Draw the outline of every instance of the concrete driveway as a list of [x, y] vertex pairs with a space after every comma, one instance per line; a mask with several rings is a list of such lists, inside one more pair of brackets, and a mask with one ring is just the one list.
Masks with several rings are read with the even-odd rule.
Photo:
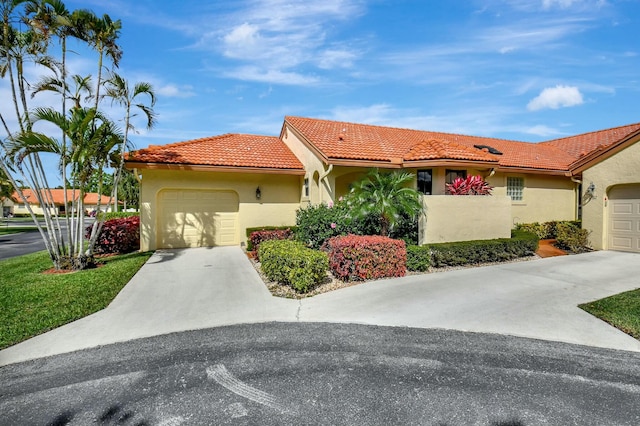
[[640, 352], [640, 342], [577, 308], [578, 304], [640, 287], [640, 254], [601, 251], [575, 256], [567, 256], [370, 282], [301, 300], [284, 299], [272, 297], [239, 246], [158, 251], [105, 310], [14, 346], [0, 352], [1, 365], [113, 343], [174, 332], [245, 323], [272, 322], [327, 322], [452, 329], [503, 334]]

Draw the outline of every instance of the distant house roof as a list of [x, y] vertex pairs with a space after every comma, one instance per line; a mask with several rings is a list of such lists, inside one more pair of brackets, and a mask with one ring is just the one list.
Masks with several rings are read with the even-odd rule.
[[[43, 189], [44, 197], [49, 197], [49, 194], [54, 205], [59, 206], [64, 205], [64, 189], [49, 189], [44, 191]], [[108, 205], [110, 197], [104, 195], [100, 196], [96, 193], [86, 193], [84, 199], [84, 204], [89, 205], [97, 205], [99, 196], [101, 205]], [[26, 188], [27, 189], [22, 189], [22, 191], [29, 204], [35, 205], [39, 205], [39, 203], [35, 193], [32, 189]], [[80, 190], [67, 190], [67, 202], [75, 201], [80, 194]], [[18, 203], [22, 203], [22, 200], [15, 190], [11, 197], [14, 202]]]
[[[43, 190], [44, 194], [44, 197], [48, 198], [50, 193], [52, 203], [59, 206], [64, 205], [64, 189], [49, 189], [47, 190]], [[36, 192], [31, 189], [27, 188], [22, 190], [23, 194], [29, 204], [37, 205], [39, 204]], [[73, 201], [75, 199], [79, 196], [79, 191], [67, 190], [67, 202]], [[15, 190], [11, 197], [14, 202], [21, 203], [23, 202]]]
[[182, 166], [201, 167], [254, 169], [259, 170], [274, 170], [299, 174], [304, 173], [303, 165], [282, 141], [278, 137], [241, 134], [226, 134], [218, 136], [204, 138], [159, 146], [154, 146], [129, 153], [126, 160], [130, 167], [159, 167]]

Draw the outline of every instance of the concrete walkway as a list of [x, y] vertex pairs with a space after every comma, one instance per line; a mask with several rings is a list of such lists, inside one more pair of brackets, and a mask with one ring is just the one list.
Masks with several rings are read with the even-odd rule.
[[370, 282], [301, 300], [273, 298], [239, 247], [209, 248], [157, 251], [110, 305], [102, 311], [4, 350], [0, 352], [1, 365], [113, 343], [174, 332], [235, 324], [278, 321], [287, 322], [342, 322], [392, 326], [454, 329], [468, 331], [496, 333], [640, 352], [640, 342], [577, 308], [579, 304], [640, 287], [640, 255], [616, 252], [596, 252], [575, 256], [567, 256]]

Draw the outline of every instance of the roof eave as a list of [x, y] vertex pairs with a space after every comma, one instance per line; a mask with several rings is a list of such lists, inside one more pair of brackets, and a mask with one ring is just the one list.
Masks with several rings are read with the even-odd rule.
[[606, 148], [596, 149], [585, 156], [577, 160], [569, 166], [570, 172], [574, 175], [579, 174], [600, 162], [607, 159], [634, 144], [640, 141], [640, 129], [626, 136], [622, 139]]
[[206, 165], [175, 164], [169, 163], [154, 163], [130, 161], [126, 161], [125, 166], [129, 169], [171, 170], [190, 171], [207, 171], [239, 173], [270, 174], [304, 175], [305, 171], [301, 168], [297, 169], [286, 168], [264, 167], [230, 166]]
[[564, 176], [568, 177], [572, 176], [571, 171], [564, 169], [545, 169], [532, 167], [510, 166], [497, 166], [496, 171], [505, 173], [509, 173], [536, 174], [550, 175], [559, 176]]

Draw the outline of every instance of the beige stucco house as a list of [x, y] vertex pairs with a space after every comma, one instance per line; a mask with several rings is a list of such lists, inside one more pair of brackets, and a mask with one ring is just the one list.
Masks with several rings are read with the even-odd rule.
[[[138, 150], [128, 155], [127, 164], [141, 179], [141, 249], [239, 244], [244, 241], [247, 227], [294, 225], [296, 210], [310, 204], [335, 201], [348, 192], [351, 184], [372, 168], [403, 169], [415, 175], [414, 185], [423, 195], [425, 213], [420, 222], [420, 242], [424, 243], [507, 237], [515, 223], [583, 219], [583, 227], [590, 230], [593, 248], [640, 251], [640, 123], [539, 143], [534, 143], [297, 117], [285, 117], [279, 137], [230, 134]], [[481, 175], [495, 188], [491, 197], [446, 195], [446, 183], [464, 175]]]

